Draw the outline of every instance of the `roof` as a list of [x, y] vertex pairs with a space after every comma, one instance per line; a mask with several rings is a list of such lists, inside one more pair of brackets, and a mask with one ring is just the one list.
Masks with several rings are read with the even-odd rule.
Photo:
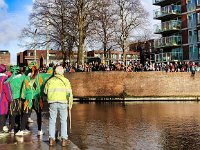
[[0, 53], [9, 53], [9, 51], [7, 50], [0, 50]]

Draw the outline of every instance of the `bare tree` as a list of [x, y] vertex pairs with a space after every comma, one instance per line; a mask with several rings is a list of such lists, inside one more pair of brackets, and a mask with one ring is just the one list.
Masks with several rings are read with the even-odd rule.
[[[25, 38], [30, 37], [29, 43], [25, 43], [26, 46], [33, 47], [35, 48], [36, 42], [38, 47], [47, 47], [51, 46], [51, 48], [60, 50], [63, 54], [63, 62], [64, 64], [67, 58], [71, 60], [71, 56], [70, 55], [75, 46], [76, 46], [78, 50], [78, 54], [77, 61], [79, 65], [84, 63], [84, 52], [85, 43], [86, 39], [90, 37], [94, 32], [94, 25], [97, 30], [96, 31], [100, 40], [103, 44], [104, 52], [104, 56], [106, 55], [106, 51], [112, 48], [115, 42], [120, 46], [123, 51], [123, 59], [125, 63], [125, 47], [129, 37], [130, 37], [134, 30], [145, 23], [147, 19], [148, 14], [144, 10], [139, 0], [115, 0], [111, 1], [101, 0], [35, 0], [33, 7], [33, 11], [30, 16], [29, 22], [29, 26], [23, 30], [21, 37]], [[37, 35], [37, 42], [34, 40]], [[115, 28], [114, 31], [115, 34], [113, 34], [113, 28]], [[35, 33], [35, 29], [37, 29], [37, 34]]]
[[[113, 16], [115, 15], [113, 9], [113, 4], [108, 0], [103, 0], [98, 3], [98, 9], [96, 9], [95, 16], [94, 33], [95, 37], [94, 35], [93, 38], [98, 40], [102, 45], [104, 52], [104, 60], [106, 57], [106, 53], [110, 51], [113, 45], [117, 45], [113, 42], [116, 41], [112, 38], [114, 38], [115, 27], [116, 23], [117, 22], [115, 17]], [[109, 56], [110, 58], [110, 53]]]
[[146, 12], [141, 4], [140, 0], [114, 0], [115, 6], [116, 11], [115, 12], [118, 19], [118, 24], [116, 27], [116, 33], [117, 41], [123, 52], [123, 61], [125, 64], [126, 59], [125, 52], [128, 39], [136, 28], [138, 28], [143, 25], [147, 22], [148, 13]]
[[[41, 47], [45, 47], [50, 43], [52, 48], [56, 49], [61, 51], [63, 55], [63, 62], [64, 66], [67, 58], [67, 57], [70, 58], [70, 52], [73, 49], [76, 37], [75, 24], [71, 20], [73, 17], [70, 12], [70, 9], [69, 0], [36, 0], [33, 5], [33, 11], [30, 16], [29, 21], [29, 27], [25, 28], [22, 33], [22, 38], [33, 37], [35, 36], [34, 29], [37, 29], [37, 45]], [[32, 41], [27, 45], [26, 43], [26, 46], [32, 47], [35, 45]]]
[[73, 21], [72, 19], [71, 21], [75, 22], [77, 29], [76, 28], [78, 36], [77, 38], [78, 40], [77, 44], [78, 50], [78, 54], [77, 63], [79, 64], [83, 64], [84, 62], [84, 55], [85, 49], [84, 51], [85, 41], [89, 34], [90, 35], [91, 28], [90, 27], [92, 23], [93, 25], [94, 16], [94, 12], [97, 8], [97, 6], [98, 0], [71, 0], [70, 5], [71, 5], [71, 9], [73, 13], [74, 17]]

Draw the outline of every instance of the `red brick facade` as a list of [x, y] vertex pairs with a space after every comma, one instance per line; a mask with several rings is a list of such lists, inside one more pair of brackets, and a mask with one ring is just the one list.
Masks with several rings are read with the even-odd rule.
[[0, 64], [10, 65], [10, 55], [9, 51], [0, 51]]
[[[21, 52], [17, 54], [17, 65], [19, 65], [21, 67], [26, 66], [31, 62], [35, 60], [34, 50], [26, 50], [23, 52]], [[49, 61], [47, 62], [51, 63], [58, 64], [62, 63], [62, 53], [59, 51], [53, 50], [49, 50]], [[39, 65], [40, 63], [40, 66], [42, 66], [46, 65], [47, 59], [46, 61], [47, 57], [47, 50], [36, 50], [36, 60]]]

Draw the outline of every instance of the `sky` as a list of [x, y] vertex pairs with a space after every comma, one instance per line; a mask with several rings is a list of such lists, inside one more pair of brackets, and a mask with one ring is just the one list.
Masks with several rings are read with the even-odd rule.
[[[17, 57], [17, 53], [26, 50], [24, 47], [20, 47], [19, 44], [20, 43], [19, 38], [22, 29], [27, 26], [29, 14], [31, 13], [32, 7], [34, 0], [0, 0], [0, 50], [7, 50], [10, 52], [11, 56], [11, 63], [12, 65], [16, 64]], [[150, 20], [152, 23], [152, 27], [153, 29], [153, 24], [157, 24], [156, 23], [153, 19], [153, 10], [157, 9], [158, 7], [152, 5], [152, 0], [141, 0], [142, 3], [146, 10], [149, 12], [150, 16]]]

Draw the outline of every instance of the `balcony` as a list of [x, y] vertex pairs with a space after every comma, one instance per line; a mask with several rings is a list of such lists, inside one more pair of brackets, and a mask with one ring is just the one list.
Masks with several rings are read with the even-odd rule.
[[155, 54], [155, 62], [159, 62], [157, 63], [163, 62], [167, 62], [182, 61], [183, 60], [183, 56], [182, 52], [164, 52], [166, 53]]
[[153, 33], [158, 34], [171, 34], [181, 30], [181, 21], [177, 20], [171, 20], [169, 21], [163, 22], [160, 24], [155, 25], [155, 32]]
[[181, 0], [153, 0], [153, 5], [159, 6], [163, 7], [161, 6], [164, 6], [176, 3], [181, 2]]
[[168, 20], [172, 19], [181, 15], [181, 6], [179, 5], [167, 5], [169, 6], [161, 7], [161, 9], [154, 10], [153, 14], [153, 18], [156, 19], [161, 20], [165, 21], [163, 20]]
[[154, 41], [154, 47], [157, 48], [164, 48], [177, 47], [181, 46], [182, 42], [182, 37], [180, 36], [173, 36], [175, 35], [167, 37], [163, 37], [160, 39], [158, 39]]

